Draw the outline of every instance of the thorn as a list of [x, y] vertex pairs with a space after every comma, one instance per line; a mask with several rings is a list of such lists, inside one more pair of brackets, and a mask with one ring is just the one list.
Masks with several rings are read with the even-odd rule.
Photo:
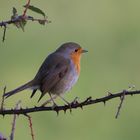
[[72, 116], [72, 109], [70, 107], [70, 113]]
[[80, 107], [83, 111], [83, 106], [81, 105], [80, 106]]
[[91, 96], [87, 98], [84, 102], [85, 103], [91, 100], [93, 98]]
[[105, 107], [106, 104], [106, 101], [103, 101]]
[[128, 86], [127, 92], [128, 91], [129, 91], [133, 90], [136, 86], [135, 85], [132, 85]]
[[5, 115], [6, 114], [2, 114], [4, 120]]
[[93, 98], [91, 96], [87, 98], [87, 101], [89, 101]]
[[64, 110], [64, 114], [66, 114], [67, 109], [65, 107]]
[[108, 96], [111, 96], [112, 94], [112, 93], [108, 91]]
[[72, 102], [71, 104], [77, 104], [79, 102], [77, 100], [80, 98], [76, 97], [75, 98]]
[[72, 109], [73, 101], [72, 103], [68, 103], [68, 104], [64, 106], [67, 107], [70, 111], [70, 115], [72, 113]]
[[54, 111], [56, 111], [58, 117], [59, 113], [59, 110], [55, 109]]

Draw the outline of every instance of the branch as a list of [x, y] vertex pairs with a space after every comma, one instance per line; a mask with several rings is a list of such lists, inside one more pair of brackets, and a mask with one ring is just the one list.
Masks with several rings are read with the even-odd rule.
[[[44, 111], [56, 111], [58, 113], [63, 110], [65, 113], [68, 109], [71, 110], [69, 109], [83, 108], [85, 106], [91, 105], [99, 103], [104, 103], [104, 104], [108, 101], [113, 99], [114, 98], [122, 97], [124, 93], [124, 91], [121, 92], [113, 94], [110, 94], [106, 96], [100, 98], [94, 99], [92, 99], [92, 97], [87, 98], [87, 99], [82, 102], [75, 101], [70, 104], [72, 105], [57, 106], [54, 108], [50, 106], [51, 107], [42, 107], [44, 106], [36, 107], [36, 106], [32, 108], [27, 108], [23, 109], [21, 108], [16, 110], [14, 109], [10, 109], [0, 110], [0, 115], [7, 115], [18, 114], [18, 115], [20, 114], [25, 115], [29, 113]], [[125, 98], [128, 95], [133, 95], [140, 94], [140, 90], [127, 91], [126, 89], [125, 94]]]
[[[10, 140], [14, 140], [14, 135], [15, 131], [16, 121], [17, 115], [15, 113], [13, 119], [12, 123], [12, 127], [10, 136]], [[22, 101], [18, 101], [18, 103], [16, 105], [15, 110], [17, 110], [18, 109], [21, 102]]]
[[30, 0], [28, 0], [28, 3], [27, 1], [26, 7], [23, 13], [23, 17], [25, 17], [26, 14], [29, 6], [30, 4]]
[[[25, 7], [25, 9], [22, 14], [19, 15], [16, 8], [14, 6], [13, 9], [13, 15], [12, 15], [10, 20], [0, 22], [0, 27], [3, 27], [4, 29], [2, 40], [4, 42], [5, 40], [7, 25], [12, 24], [16, 26], [17, 28], [21, 28], [24, 31], [25, 26], [28, 21], [37, 21], [39, 24], [44, 25], [47, 23], [47, 24], [51, 22], [47, 19], [47, 17], [44, 12], [40, 9], [34, 6], [31, 6], [30, 3], [31, 0], [27, 0], [27, 4], [23, 7]], [[28, 9], [32, 10], [32, 11], [37, 13], [43, 15], [43, 18], [39, 19], [35, 18], [31, 16], [29, 16], [26, 14]]]
[[3, 110], [4, 108], [4, 95], [6, 92], [6, 87], [5, 85], [3, 92], [2, 98], [1, 105], [0, 109]]
[[7, 26], [7, 24], [14, 24], [19, 22], [23, 20], [34, 21], [36, 21], [40, 23], [40, 21], [48, 23], [50, 23], [50, 21], [46, 19], [38, 19], [31, 16], [27, 16], [23, 17], [23, 15], [20, 15], [14, 19], [12, 19], [5, 21], [0, 22], [0, 26], [3, 27]]
[[31, 133], [32, 140], [35, 140], [34, 134], [33, 127], [32, 119], [30, 115], [26, 115], [28, 119], [29, 123], [29, 125]]
[[124, 89], [122, 96], [120, 98], [121, 101], [118, 107], [118, 108], [115, 118], [117, 119], [120, 113], [120, 111], [122, 107], [122, 105], [124, 101], [125, 97], [125, 93], [126, 91]]

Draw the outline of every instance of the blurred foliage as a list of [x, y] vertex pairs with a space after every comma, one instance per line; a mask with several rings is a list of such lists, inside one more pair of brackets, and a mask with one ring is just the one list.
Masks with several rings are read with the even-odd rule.
[[[83, 55], [81, 63], [81, 75], [78, 82], [71, 92], [65, 95], [65, 98], [70, 101], [74, 99], [77, 95], [81, 100], [90, 96], [94, 98], [103, 96], [107, 94], [107, 91], [116, 92], [128, 88], [128, 86], [134, 84], [138, 90], [140, 82], [139, 78], [140, 68], [140, 54], [139, 56], [140, 48], [140, 7], [139, 9], [140, 1], [136, 0], [105, 0], [88, 0], [84, 1], [78, 0], [61, 0], [57, 1], [41, 0], [43, 1], [32, 0], [30, 4], [38, 6], [47, 11], [47, 14], [52, 23], [47, 26], [41, 26], [38, 24], [29, 22], [24, 33], [18, 30], [13, 26], [9, 26], [6, 35], [6, 40], [4, 43], [0, 42], [0, 84], [1, 94], [5, 85], [7, 86], [7, 90], [11, 90], [33, 78], [41, 64], [48, 54], [55, 50], [59, 46], [63, 43], [69, 41], [73, 41], [78, 43], [90, 53]], [[65, 116], [63, 112], [58, 116], [53, 112], [44, 112], [31, 114], [33, 120], [33, 124], [36, 140], [53, 139], [51, 140], [65, 139], [69, 140], [73, 139], [82, 140], [100, 139], [109, 140], [130, 140], [132, 139], [139, 140], [139, 131], [140, 127], [139, 123], [140, 113], [139, 103], [140, 98], [138, 95], [133, 97], [128, 97], [125, 99], [121, 114], [118, 120], [115, 119], [115, 114], [120, 100], [113, 100], [107, 103], [105, 107], [101, 104], [94, 106], [85, 107], [83, 111], [79, 109], [73, 110], [72, 115], [68, 112]], [[31, 91], [25, 91], [6, 100], [5, 107], [14, 107], [14, 106], [18, 100], [22, 99], [23, 107], [37, 105], [37, 101], [40, 93], [30, 100]], [[0, 5], [0, 21], [8, 19], [10, 11], [13, 6], [17, 8], [18, 12], [22, 13], [23, 9], [20, 7], [26, 3], [24, 1], [10, 0], [9, 1], [1, 0]], [[15, 136], [16, 140], [31, 139], [27, 118], [20, 116], [18, 117]], [[0, 132], [7, 136], [10, 134], [11, 115], [4, 118], [0, 117]], [[0, 38], [2, 38], [3, 31], [0, 29]], [[63, 102], [58, 99], [58, 104], [63, 104]], [[32, 13], [36, 16], [40, 16], [37, 13]], [[45, 100], [49, 97], [47, 95]]]
[[[39, 8], [32, 5], [29, 5], [28, 8], [30, 10], [39, 14], [41, 14], [45, 19], [46, 14]], [[28, 5], [23, 6], [26, 8], [27, 6]]]
[[[49, 23], [51, 22], [47, 20], [47, 17], [45, 13], [40, 9], [34, 6], [30, 5], [30, 0], [29, 0], [27, 4], [24, 6], [23, 7], [25, 8], [23, 13], [19, 15], [16, 8], [14, 7], [13, 7], [11, 19], [5, 21], [1, 21], [0, 24], [0, 26], [4, 28], [3, 39], [3, 43], [5, 40], [7, 26], [10, 24], [14, 24], [17, 28], [23, 29], [21, 30], [24, 31], [25, 25], [26, 25], [28, 20], [33, 22], [34, 21], [38, 21], [39, 24], [44, 25], [47, 23]], [[31, 16], [27, 15], [27, 11], [30, 10], [36, 13], [40, 14], [45, 18], [41, 19], [37, 19]]]

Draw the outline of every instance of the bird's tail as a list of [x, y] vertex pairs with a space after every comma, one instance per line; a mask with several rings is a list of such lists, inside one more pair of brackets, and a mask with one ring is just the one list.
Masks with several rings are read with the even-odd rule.
[[4, 94], [4, 98], [5, 97], [7, 98], [13, 95], [26, 89], [31, 88], [34, 86], [34, 81], [32, 80], [27, 83], [11, 91]]

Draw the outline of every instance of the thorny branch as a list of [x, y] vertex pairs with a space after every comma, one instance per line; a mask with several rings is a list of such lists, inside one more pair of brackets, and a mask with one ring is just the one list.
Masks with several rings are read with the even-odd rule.
[[24, 16], [20, 15], [16, 18], [14, 19], [12, 19], [5, 21], [0, 22], [0, 26], [3, 27], [7, 26], [5, 27], [7, 27], [8, 24], [15, 24], [15, 23], [20, 21], [24, 19], [25, 20], [33, 21], [42, 22], [40, 21], [44, 22], [49, 23], [51, 22], [47, 19], [38, 19], [31, 16], [27, 16], [23, 17]]
[[0, 26], [3, 27], [4, 27], [3, 38], [2, 40], [4, 43], [5, 39], [6, 31], [8, 23], [9, 24], [14, 24], [24, 21], [35, 21], [41, 23], [39, 24], [43, 24], [47, 23], [47, 24], [51, 22], [47, 19], [38, 19], [31, 16], [26, 16], [22, 17], [24, 16], [22, 15], [18, 16], [17, 18], [5, 21], [0, 22]]
[[32, 0], [28, 0], [26, 5], [25, 7], [25, 11], [24, 9], [23, 14], [19, 15], [18, 16], [17, 11], [14, 7], [13, 10], [13, 14], [10, 20], [0, 22], [0, 27], [3, 27], [4, 28], [2, 40], [4, 42], [5, 40], [7, 25], [12, 24], [16, 25], [17, 28], [22, 28], [23, 32], [24, 30], [24, 26], [26, 25], [27, 21], [35, 21], [39, 23], [40, 24], [45, 25], [47, 22], [47, 24], [51, 22], [47, 19], [46, 15], [43, 19], [41, 19], [35, 18], [26, 14], [28, 9], [30, 5], [30, 1]]
[[118, 108], [115, 118], [117, 119], [120, 113], [120, 111], [122, 107], [122, 105], [124, 101], [125, 97], [125, 93], [126, 91], [124, 89], [122, 96], [120, 97], [120, 101], [121, 100], [119, 105]]
[[[14, 140], [14, 136], [15, 132], [16, 120], [17, 116], [18, 115], [14, 114], [12, 125], [11, 133], [10, 136], [10, 140]], [[22, 101], [18, 101], [18, 103], [16, 105], [15, 110], [17, 110], [18, 109], [21, 102]]]
[[[81, 102], [76, 101], [72, 102], [71, 101], [71, 105], [57, 106], [54, 108], [50, 107], [52, 106], [47, 107], [43, 107], [43, 106], [36, 107], [36, 106], [32, 108], [23, 108], [25, 109], [21, 108], [16, 110], [14, 109], [10, 109], [0, 110], [0, 115], [5, 115], [20, 114], [25, 115], [29, 113], [37, 112], [42, 111], [57, 111], [55, 112], [59, 113], [59, 111], [64, 111], [65, 113], [68, 109], [71, 110], [69, 109], [83, 108], [85, 106], [91, 105], [99, 103], [103, 103], [105, 104], [106, 102], [115, 98], [119, 98], [123, 96], [124, 92], [124, 91], [121, 92], [113, 94], [110, 94], [106, 96], [100, 98], [94, 99], [91, 98], [93, 97], [90, 97], [85, 100]], [[140, 94], [140, 90], [127, 91], [126, 89], [125, 94], [125, 98], [128, 95], [135, 95]]]
[[29, 125], [31, 133], [32, 140], [35, 140], [34, 135], [33, 127], [32, 120], [31, 116], [26, 114], [25, 116], [27, 116], [29, 123]]
[[5, 109], [3, 108], [4, 104], [4, 95], [6, 92], [6, 87], [5, 85], [3, 92], [1, 104], [1, 110]]
[[43, 21], [47, 23], [50, 23], [50, 21], [46, 19], [38, 19], [31, 16], [26, 16], [23, 18], [22, 14], [21, 16], [20, 14], [17, 18], [13, 19], [12, 19], [5, 21], [0, 22], [0, 26], [3, 27], [4, 25], [4, 27], [8, 25], [6, 24], [13, 24], [20, 21], [24, 19], [24, 20], [34, 21], [41, 22], [42, 21], [43, 23]]

